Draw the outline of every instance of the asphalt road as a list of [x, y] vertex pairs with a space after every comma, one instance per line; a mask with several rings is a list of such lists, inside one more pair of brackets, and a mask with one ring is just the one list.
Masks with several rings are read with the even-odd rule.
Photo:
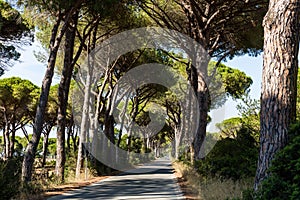
[[119, 175], [108, 178], [101, 181], [85, 187], [75, 190], [69, 192], [62, 195], [55, 196], [48, 199], [49, 200], [68, 199], [72, 199], [76, 200], [81, 199], [102, 199], [107, 200], [114, 199], [123, 200], [134, 199], [145, 200], [149, 199], [170, 200], [183, 200], [185, 199], [176, 181], [176, 177], [173, 173], [173, 169], [171, 166], [171, 162], [163, 159], [159, 159], [151, 163], [146, 164], [136, 169], [130, 170], [123, 173]]

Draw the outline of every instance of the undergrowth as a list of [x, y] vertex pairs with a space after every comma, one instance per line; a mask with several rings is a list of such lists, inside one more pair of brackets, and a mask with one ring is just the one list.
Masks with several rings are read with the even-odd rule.
[[181, 162], [173, 162], [173, 166], [178, 173], [187, 181], [188, 187], [192, 188], [192, 190], [197, 192], [197, 199], [204, 200], [215, 200], [242, 199], [243, 195], [243, 191], [247, 191], [253, 187], [253, 178], [246, 178], [234, 181], [230, 179], [223, 179], [215, 177], [205, 177], [201, 176], [198, 172], [190, 166]]

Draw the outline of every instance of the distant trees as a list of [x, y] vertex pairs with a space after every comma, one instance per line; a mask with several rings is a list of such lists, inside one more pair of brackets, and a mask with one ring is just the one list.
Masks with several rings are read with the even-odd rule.
[[37, 97], [39, 93], [39, 88], [29, 81], [16, 77], [0, 79], [0, 110], [1, 128], [3, 129], [4, 141], [4, 159], [12, 158], [14, 153], [15, 141], [15, 137], [16, 131], [25, 127], [28, 123], [32, 121], [36, 109]]
[[291, 123], [295, 122], [296, 118], [297, 79], [298, 71], [299, 33], [299, 26], [300, 0], [285, 1], [271, 0], [269, 4], [269, 9], [264, 18], [264, 53], [263, 74], [261, 100], [260, 141], [260, 152], [255, 182], [255, 189], [257, 190], [261, 182], [268, 177], [268, 170], [276, 153], [286, 145], [288, 141], [288, 130]]

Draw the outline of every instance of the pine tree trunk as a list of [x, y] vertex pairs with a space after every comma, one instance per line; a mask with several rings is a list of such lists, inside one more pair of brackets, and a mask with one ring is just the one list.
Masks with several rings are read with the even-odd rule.
[[48, 131], [47, 129], [46, 132], [44, 135], [43, 142], [43, 155], [42, 166], [43, 168], [46, 164], [46, 159], [48, 151], [46, 150], [48, 149], [49, 135], [51, 129]]
[[179, 158], [179, 154], [180, 148], [179, 150], [181, 143], [181, 137], [182, 133], [180, 129], [179, 125], [175, 125], [174, 131], [175, 135], [174, 144], [175, 142], [174, 147], [175, 145], [174, 150], [175, 150], [174, 155], [175, 153], [174, 157], [177, 161]]
[[61, 23], [61, 16], [57, 17], [57, 18], [52, 30], [50, 44], [50, 53], [49, 57], [46, 72], [42, 84], [42, 88], [38, 105], [34, 122], [33, 129], [33, 135], [31, 140], [27, 146], [24, 156], [22, 167], [22, 181], [27, 182], [31, 181], [32, 171], [36, 150], [39, 142], [43, 126], [44, 118], [46, 107], [48, 101], [48, 97], [52, 80], [58, 49], [66, 28], [66, 26], [62, 27], [60, 34], [58, 34], [58, 30]]
[[[71, 151], [71, 135], [75, 133], [73, 133], [74, 129], [73, 131], [74, 121], [73, 114], [71, 114], [70, 119], [67, 130], [67, 147], [66, 151], [69, 152]], [[74, 145], [76, 145], [75, 143]]]
[[57, 150], [56, 167], [55, 171], [61, 182], [64, 182], [64, 171], [66, 158], [65, 151], [65, 140], [66, 118], [66, 110], [67, 110], [69, 90], [72, 76], [74, 65], [72, 65], [74, 49], [74, 45], [76, 33], [76, 29], [78, 16], [78, 11], [72, 16], [72, 20], [69, 25], [66, 31], [65, 37], [64, 58], [64, 66], [62, 70], [62, 73], [58, 91], [58, 100], [59, 100], [58, 104], [57, 129]]
[[6, 137], [6, 129], [7, 131], [6, 124], [3, 129], [3, 153], [4, 151], [3, 159], [6, 160], [7, 159], [6, 148], [6, 142], [7, 144]]
[[78, 136], [79, 128], [74, 126], [73, 127], [72, 134], [72, 138], [71, 136], [73, 143], [73, 152], [76, 153], [77, 151], [77, 149], [79, 145], [79, 140], [77, 136]]
[[10, 147], [9, 154], [10, 152], [9, 157], [10, 158], [12, 158], [15, 151], [15, 136], [16, 130], [14, 122], [12, 125], [11, 136], [9, 138], [10, 142], [10, 146], [9, 149]]
[[4, 123], [5, 123], [3, 131], [4, 148], [4, 160], [7, 160], [9, 158], [10, 144], [9, 136], [10, 130], [10, 124], [8, 120], [7, 115], [4, 109], [3, 113]]
[[9, 127], [10, 127], [8, 123], [5, 127], [4, 136], [4, 141], [5, 145], [4, 148], [5, 146], [4, 157], [5, 160], [9, 158], [10, 158], [10, 149], [11, 151], [10, 147], [10, 143], [9, 134], [10, 136]]
[[[202, 156], [201, 155], [201, 147], [205, 139], [206, 135], [206, 131], [208, 114], [210, 103], [210, 97], [208, 88], [204, 78], [208, 77], [207, 76], [207, 71], [206, 64], [200, 67], [202, 68], [200, 69], [196, 69], [193, 65], [191, 68], [191, 83], [197, 96], [198, 103], [199, 117], [200, 117], [199, 121], [198, 128], [195, 135], [191, 151], [192, 157], [192, 163], [197, 160], [200, 160]], [[197, 63], [195, 60], [193, 63]]]
[[268, 177], [268, 169], [276, 153], [286, 145], [288, 138], [288, 129], [290, 124], [295, 121], [296, 115], [296, 104], [298, 60], [299, 34], [298, 30], [299, 24], [299, 0], [283, 1], [275, 0], [271, 0], [269, 4], [269, 9], [264, 19], [263, 23], [265, 36], [264, 47], [263, 70], [261, 101], [261, 119], [260, 142], [260, 151], [255, 181], [255, 190], [257, 190], [261, 182]]
[[[82, 72], [87, 74], [83, 76], [85, 76], [84, 91], [83, 104], [81, 121], [80, 130], [80, 134], [78, 144], [78, 151], [75, 176], [76, 179], [80, 179], [81, 169], [82, 166], [84, 162], [83, 155], [86, 150], [84, 147], [84, 143], [88, 142], [87, 141], [88, 129], [91, 128], [91, 124], [89, 124], [89, 122], [90, 102], [91, 94], [91, 88], [94, 80], [93, 79], [92, 81], [94, 72], [93, 67], [93, 63], [90, 67], [90, 65], [86, 66], [86, 72]], [[92, 40], [88, 45], [88, 53], [92, 51], [95, 47], [97, 39], [97, 34], [98, 26], [97, 23], [93, 29], [92, 36]], [[95, 57], [91, 57], [90, 59], [89, 57], [91, 64], [95, 61]]]
[[89, 106], [90, 98], [91, 82], [93, 70], [92, 67], [90, 70], [89, 68], [86, 77], [86, 79], [84, 93], [83, 107], [82, 110], [83, 110], [82, 115], [80, 128], [80, 132], [78, 150], [77, 160], [76, 169], [76, 179], [80, 179], [81, 165], [82, 167], [83, 159], [84, 147], [84, 143], [86, 143], [86, 134], [89, 124], [88, 126], [89, 114]]

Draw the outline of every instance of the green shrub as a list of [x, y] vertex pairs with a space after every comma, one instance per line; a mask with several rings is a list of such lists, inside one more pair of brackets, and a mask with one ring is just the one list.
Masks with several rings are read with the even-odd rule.
[[199, 171], [202, 175], [211, 176], [219, 176], [223, 179], [230, 179], [237, 180], [246, 177], [254, 177], [256, 169], [256, 164], [258, 153], [258, 148], [256, 144], [255, 140], [251, 135], [251, 130], [242, 127], [237, 134], [237, 138], [234, 139], [230, 138], [226, 138], [218, 141], [212, 150], [203, 161], [200, 161], [197, 163]]
[[10, 199], [14, 197], [19, 194], [21, 182], [21, 169], [22, 159], [20, 158], [15, 158], [5, 161], [1, 160], [0, 163], [0, 198], [3, 199]]
[[287, 199], [300, 199], [300, 121], [291, 127], [289, 134], [289, 142], [275, 157], [269, 170], [270, 176], [263, 182], [260, 190], [257, 195], [257, 199], [267, 200], [268, 199], [276, 199], [280, 200]]

